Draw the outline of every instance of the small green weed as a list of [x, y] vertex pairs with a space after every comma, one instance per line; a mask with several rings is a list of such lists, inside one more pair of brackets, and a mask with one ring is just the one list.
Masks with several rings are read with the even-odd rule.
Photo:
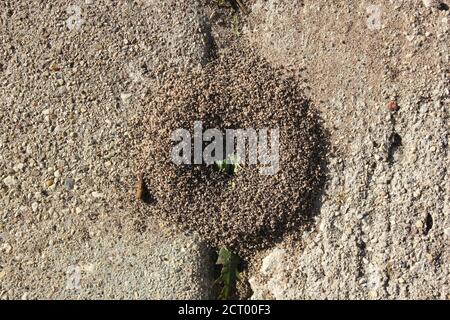
[[235, 254], [230, 251], [225, 247], [222, 247], [219, 252], [219, 255], [216, 264], [222, 265], [221, 273], [219, 277], [215, 283], [222, 286], [222, 288], [219, 295], [219, 299], [224, 300], [230, 299], [232, 294], [236, 291], [236, 284], [238, 280], [241, 280], [240, 275], [238, 268], [240, 262], [240, 258]]
[[242, 167], [240, 164], [240, 159], [239, 155], [238, 155], [232, 154], [234, 155], [229, 155], [226, 159], [218, 161], [215, 162], [215, 167], [219, 172], [223, 172], [232, 175], [236, 175], [238, 172]]

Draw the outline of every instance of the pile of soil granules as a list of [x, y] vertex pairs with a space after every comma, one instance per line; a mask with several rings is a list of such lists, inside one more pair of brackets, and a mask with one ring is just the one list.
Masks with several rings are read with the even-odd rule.
[[[226, 246], [242, 254], [249, 251], [266, 247], [288, 232], [296, 229], [309, 218], [312, 204], [321, 187], [323, 162], [325, 153], [325, 141], [319, 118], [304, 95], [301, 85], [296, 78], [286, 76], [283, 70], [275, 69], [249, 49], [233, 47], [223, 52], [220, 57], [200, 70], [170, 76], [151, 98], [146, 114], [142, 117], [143, 131], [143, 168], [145, 185], [154, 200], [149, 206], [160, 218], [181, 228], [197, 232], [212, 246]], [[279, 171], [273, 175], [263, 175], [260, 171], [261, 164], [242, 164], [238, 173], [232, 174], [218, 170], [216, 166], [203, 164], [179, 165], [172, 162], [172, 149], [178, 142], [172, 141], [172, 132], [181, 128], [188, 130], [193, 138], [195, 121], [203, 121], [203, 130], [215, 128], [224, 133], [226, 129], [279, 129]]]

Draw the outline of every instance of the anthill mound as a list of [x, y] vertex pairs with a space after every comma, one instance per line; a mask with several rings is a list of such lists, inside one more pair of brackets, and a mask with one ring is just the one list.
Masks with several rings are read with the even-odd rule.
[[[322, 133], [319, 118], [310, 105], [296, 79], [284, 76], [282, 71], [275, 69], [248, 49], [234, 49], [224, 52], [222, 56], [202, 69], [188, 74], [170, 76], [153, 97], [143, 121], [145, 130], [144, 151], [148, 156], [145, 165], [145, 183], [155, 201], [151, 205], [158, 216], [182, 228], [197, 232], [213, 246], [229, 246], [238, 252], [267, 247], [287, 232], [297, 228], [308, 218], [315, 195], [320, 187], [322, 158], [324, 153]], [[181, 128], [188, 130], [194, 137], [194, 125], [195, 121], [202, 121], [203, 129], [215, 128], [224, 133], [226, 129], [279, 129], [279, 171], [272, 175], [261, 174], [260, 169], [264, 165], [243, 163], [237, 173], [219, 171], [216, 165], [197, 164], [193, 165], [172, 163], [171, 150], [178, 142], [171, 140], [172, 132]]]

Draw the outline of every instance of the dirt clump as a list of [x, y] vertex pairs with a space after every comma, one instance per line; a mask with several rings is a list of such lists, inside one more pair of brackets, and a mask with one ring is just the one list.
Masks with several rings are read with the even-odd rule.
[[[302, 85], [296, 79], [285, 76], [282, 70], [275, 69], [249, 49], [233, 47], [221, 53], [218, 59], [200, 70], [168, 78], [151, 99], [148, 111], [142, 119], [145, 134], [143, 138], [145, 184], [151, 195], [150, 209], [164, 219], [184, 229], [198, 232], [211, 246], [227, 246], [242, 254], [254, 249], [267, 247], [286, 233], [299, 227], [309, 218], [313, 202], [321, 187], [322, 167], [325, 151], [325, 140], [319, 117], [303, 94]], [[262, 174], [261, 169], [264, 165], [259, 162], [255, 164], [242, 163], [239, 171], [234, 174], [218, 170], [215, 164], [175, 164], [171, 159], [172, 149], [180, 142], [172, 141], [172, 133], [181, 128], [186, 130], [194, 137], [194, 125], [195, 121], [202, 121], [202, 130], [214, 128], [223, 133], [228, 129], [256, 129], [279, 130], [279, 144], [268, 142], [268, 150], [278, 146], [279, 166], [275, 174]]]

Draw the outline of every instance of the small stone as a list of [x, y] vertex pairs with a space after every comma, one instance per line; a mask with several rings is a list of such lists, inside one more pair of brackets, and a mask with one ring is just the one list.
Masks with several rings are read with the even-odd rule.
[[19, 163], [17, 164], [13, 167], [14, 171], [18, 172], [22, 170], [23, 169], [25, 165], [23, 163]]
[[79, 214], [82, 212], [82, 209], [78, 207], [76, 207], [75, 211], [78, 215]]
[[94, 2], [94, 0], [85, 0], [85, 4], [88, 5], [92, 5]]
[[74, 185], [75, 183], [74, 179], [70, 178], [66, 178], [68, 179], [65, 179], [64, 185], [67, 190], [72, 190], [74, 189]]
[[266, 275], [273, 271], [283, 264], [283, 260], [285, 253], [284, 249], [275, 248], [270, 254], [263, 259], [261, 268], [261, 272]]
[[57, 80], [57, 82], [59, 86], [63, 86], [65, 82], [63, 82], [65, 81], [61, 78]]
[[46, 181], [46, 185], [49, 189], [53, 184], [54, 186], [54, 180], [52, 179], [50, 179]]
[[120, 96], [122, 101], [124, 104], [128, 103], [128, 102], [132, 95], [131, 94], [127, 94], [123, 93]]
[[16, 185], [17, 184], [17, 180], [13, 177], [11, 176], [6, 177], [3, 181], [4, 183], [4, 184], [8, 186], [8, 187], [12, 187]]
[[54, 177], [57, 178], [59, 178], [61, 175], [60, 171], [58, 170], [57, 169], [54, 173]]
[[92, 196], [95, 198], [101, 198], [103, 197], [103, 193], [101, 193], [94, 191], [93, 193], [92, 191]]
[[50, 66], [49, 70], [52, 72], [59, 72], [61, 69], [62, 68], [58, 65], [54, 63]]
[[450, 238], [450, 228], [446, 228], [445, 230], [444, 228], [444, 235], [448, 238]]
[[11, 252], [12, 248], [12, 247], [9, 243], [5, 243], [0, 247], [0, 251], [2, 251], [6, 254], [9, 254]]
[[319, 226], [319, 230], [322, 232], [324, 232], [326, 227], [325, 219], [324, 221], [323, 219]]
[[416, 222], [415, 225], [417, 229], [422, 229], [423, 227], [423, 222], [419, 220], [419, 221]]
[[32, 211], [35, 212], [36, 212], [38, 208], [38, 204], [39, 203], [35, 202], [30, 206], [32, 207]]
[[395, 112], [393, 111], [398, 111], [399, 109], [399, 108], [398, 104], [394, 101], [390, 101], [387, 105], [387, 107], [389, 110]]

